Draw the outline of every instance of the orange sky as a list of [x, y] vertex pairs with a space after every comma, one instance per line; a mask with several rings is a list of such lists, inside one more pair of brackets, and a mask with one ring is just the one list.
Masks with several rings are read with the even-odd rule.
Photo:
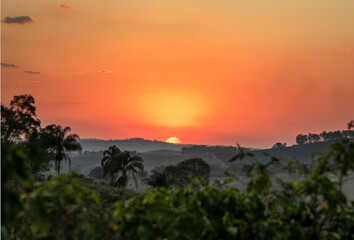
[[[214, 144], [232, 144], [239, 143], [244, 146], [268, 147], [277, 141], [293, 143], [297, 134], [327, 130], [345, 129], [347, 122], [354, 118], [354, 0], [335, 1], [331, 0], [311, 1], [254, 0], [246, 1], [224, 0], [175, 1], [151, 0], [128, 1], [108, 0], [101, 1], [13, 0], [2, 2], [1, 15], [1, 62], [5, 64], [1, 69], [1, 99], [5, 104], [15, 95], [29, 93], [35, 97], [39, 116], [44, 125], [52, 123], [68, 125], [83, 138], [116, 139], [138, 137], [163, 141], [172, 136], [179, 137], [183, 143]], [[19, 23], [18, 16], [29, 16], [32, 20]]]

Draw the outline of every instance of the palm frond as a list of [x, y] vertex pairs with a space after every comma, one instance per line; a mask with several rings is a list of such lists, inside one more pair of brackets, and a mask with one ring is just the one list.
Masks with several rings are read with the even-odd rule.
[[67, 136], [66, 139], [72, 139], [79, 140], [80, 139], [79, 135], [75, 134], [71, 134]]
[[144, 170], [144, 165], [140, 162], [133, 162], [130, 164], [131, 168], [135, 168], [133, 169], [137, 168], [142, 171]]
[[136, 191], [138, 187], [138, 182], [135, 174], [134, 172], [132, 173], [134, 181], [136, 187]]
[[71, 127], [68, 126], [63, 129], [60, 125], [58, 126], [62, 129], [60, 129], [61, 131], [64, 135], [64, 136], [69, 132], [71, 132]]
[[101, 161], [101, 166], [103, 167], [108, 160], [109, 162], [109, 157], [108, 156], [104, 156]]
[[143, 160], [142, 157], [138, 156], [134, 156], [128, 159], [128, 163], [139, 162], [141, 162], [142, 164]]
[[70, 151], [68, 152], [75, 151], [82, 151], [82, 148], [80, 143], [76, 142], [66, 142], [64, 141], [63, 145], [66, 151]]

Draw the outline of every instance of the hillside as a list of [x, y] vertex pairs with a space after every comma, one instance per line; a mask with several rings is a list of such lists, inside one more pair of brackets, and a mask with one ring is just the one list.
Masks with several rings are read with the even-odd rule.
[[[262, 154], [267, 153], [278, 158], [286, 159], [295, 158], [300, 161], [306, 163], [311, 161], [312, 157], [311, 157], [314, 152], [322, 152], [328, 149], [331, 142], [318, 142], [314, 143], [309, 143], [301, 145], [295, 145], [287, 147], [276, 148], [272, 149], [266, 149], [251, 151], [254, 155], [254, 160], [259, 160], [266, 161], [268, 158]], [[215, 153], [216, 157], [223, 161], [225, 164], [230, 165], [229, 160], [236, 155], [233, 153], [224, 152], [226, 153]]]
[[[182, 145], [175, 145], [162, 142], [139, 139], [132, 139], [130, 140], [123, 140], [109, 141], [95, 140], [91, 145], [91, 140], [86, 142], [82, 149], [89, 148], [92, 151], [84, 151], [81, 155], [76, 154], [71, 156], [72, 162], [72, 169], [77, 172], [88, 174], [94, 168], [100, 165], [103, 153], [103, 149], [106, 149], [110, 146], [115, 144], [120, 148], [124, 150], [130, 150], [134, 151], [138, 149], [142, 150], [153, 149], [149, 151], [138, 151], [137, 154], [143, 158], [146, 171], [150, 171], [156, 167], [174, 165], [186, 159], [195, 158], [199, 157], [203, 159], [212, 166], [212, 173], [214, 168], [217, 170], [219, 176], [223, 169], [229, 167], [239, 172], [243, 167], [244, 165], [248, 165], [257, 160], [267, 161], [269, 159], [262, 153], [267, 153], [273, 156], [283, 159], [289, 159], [293, 157], [302, 162], [311, 162], [311, 157], [313, 152], [319, 152], [327, 150], [329, 145], [332, 142], [319, 142], [272, 149], [254, 150], [249, 151], [256, 155], [252, 158], [246, 159], [241, 162], [230, 163], [229, 160], [237, 154], [237, 152], [233, 152], [199, 153], [181, 153], [180, 149]], [[64, 171], [68, 170], [68, 166], [63, 163], [62, 167]], [[94, 152], [94, 147], [101, 150], [95, 151]], [[286, 160], [281, 165], [287, 165]], [[161, 147], [160, 150], [156, 148]], [[96, 143], [102, 143], [100, 145]]]
[[179, 145], [153, 140], [155, 141], [150, 140], [146, 140], [141, 138], [130, 138], [132, 139], [116, 140], [112, 140], [90, 139], [82, 139], [79, 141], [82, 147], [83, 152], [88, 151], [101, 151], [105, 150], [109, 147], [115, 145], [122, 150], [129, 151], [133, 151], [142, 152], [158, 150], [169, 150], [180, 151], [184, 145]]

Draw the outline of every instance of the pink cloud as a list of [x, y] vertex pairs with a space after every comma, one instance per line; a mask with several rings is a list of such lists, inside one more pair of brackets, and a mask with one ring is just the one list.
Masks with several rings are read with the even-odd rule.
[[339, 50], [342, 52], [346, 52], [352, 54], [354, 54], [354, 49], [350, 48], [344, 48]]
[[47, 41], [54, 41], [54, 38], [48, 37], [46, 37], [42, 40]]
[[1, 84], [37, 84], [41, 82], [37, 80], [32, 81], [30, 80], [11, 81], [7, 80], [3, 80], [2, 79]]
[[64, 10], [74, 10], [75, 9], [74, 6], [65, 4], [61, 4], [59, 7], [59, 9]]
[[101, 70], [98, 72], [108, 74], [109, 73], [113, 73], [113, 71], [109, 70]]

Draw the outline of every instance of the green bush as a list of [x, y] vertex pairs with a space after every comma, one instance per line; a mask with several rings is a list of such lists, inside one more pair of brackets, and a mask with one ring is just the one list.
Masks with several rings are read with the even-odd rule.
[[100, 205], [97, 195], [92, 191], [88, 190], [78, 183], [72, 174], [61, 174], [44, 183], [37, 183], [38, 185], [34, 191], [28, 193], [24, 193], [21, 198], [25, 209], [21, 213], [25, 220], [19, 233], [19, 237], [29, 239], [97, 239], [98, 236], [103, 235], [105, 231], [104, 216], [100, 210]]

